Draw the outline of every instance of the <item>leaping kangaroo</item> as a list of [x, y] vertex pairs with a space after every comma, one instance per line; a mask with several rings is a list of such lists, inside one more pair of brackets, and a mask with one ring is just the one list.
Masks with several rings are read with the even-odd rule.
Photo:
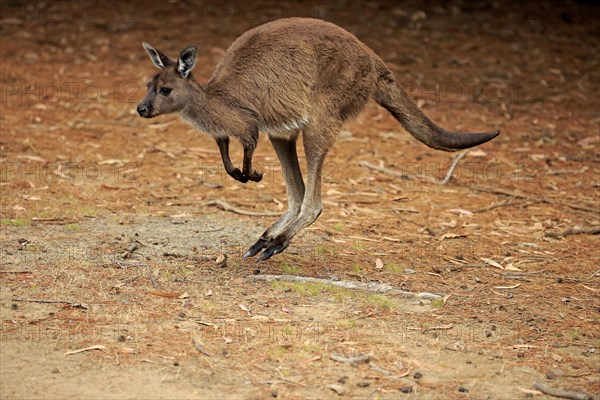
[[[316, 220], [322, 212], [321, 182], [324, 160], [344, 122], [360, 112], [370, 98], [390, 112], [413, 137], [432, 148], [447, 151], [469, 148], [486, 142], [499, 135], [499, 131], [483, 133], [457, 133], [445, 131], [426, 117], [396, 81], [392, 73], [378, 55], [349, 32], [329, 22], [305, 18], [286, 18], [267, 23], [247, 31], [230, 46], [207, 83], [198, 83], [191, 73], [196, 63], [197, 47], [186, 47], [175, 61], [147, 43], [142, 44], [159, 71], [148, 84], [148, 92], [137, 108], [139, 115], [146, 118], [176, 112], [200, 130], [211, 133], [219, 147], [225, 169], [230, 176], [241, 182], [260, 181], [263, 176], [252, 167], [252, 158], [260, 131], [267, 134], [280, 161], [287, 190], [288, 210], [266, 230], [254, 245], [244, 254], [244, 258], [255, 256], [264, 249], [257, 261], [263, 261], [286, 249], [293, 237]], [[235, 168], [229, 156], [229, 137], [238, 138], [244, 150], [242, 170]], [[303, 179], [296, 152], [296, 141], [301, 130], [307, 165], [307, 179]]]

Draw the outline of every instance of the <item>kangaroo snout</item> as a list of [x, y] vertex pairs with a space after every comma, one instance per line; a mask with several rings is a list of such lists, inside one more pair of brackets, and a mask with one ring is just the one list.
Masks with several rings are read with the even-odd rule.
[[149, 107], [146, 105], [142, 103], [140, 103], [137, 107], [137, 111], [140, 116], [145, 118], [149, 118], [151, 117]]

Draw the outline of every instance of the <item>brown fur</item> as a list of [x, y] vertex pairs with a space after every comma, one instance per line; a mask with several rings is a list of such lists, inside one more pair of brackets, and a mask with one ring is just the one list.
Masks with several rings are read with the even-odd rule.
[[[335, 141], [338, 132], [344, 122], [361, 111], [371, 97], [394, 115], [413, 136], [430, 147], [448, 151], [471, 147], [485, 142], [497, 136], [499, 132], [472, 134], [452, 133], [439, 128], [424, 115], [395, 80], [390, 70], [376, 54], [354, 36], [336, 25], [320, 20], [300, 18], [287, 18], [267, 23], [245, 33], [233, 43], [217, 66], [211, 79], [206, 84], [199, 84], [190, 75], [197, 51], [190, 47], [184, 50], [176, 62], [148, 45], [144, 45], [154, 63], [162, 69], [149, 84], [149, 93], [137, 109], [145, 118], [176, 111], [201, 130], [211, 133], [217, 140], [227, 172], [241, 182], [260, 181], [262, 175], [252, 168], [252, 155], [257, 143], [259, 130], [267, 133], [282, 164], [288, 195], [288, 211], [268, 229], [245, 256], [253, 256], [266, 247], [259, 260], [264, 260], [285, 249], [295, 234], [316, 220], [321, 211], [321, 172], [325, 156]], [[229, 137], [236, 137], [244, 147], [243, 171], [235, 168], [228, 157]], [[305, 188], [296, 155], [296, 139], [302, 130], [308, 169], [308, 174]], [[172, 89], [168, 97], [159, 93], [162, 87]]]

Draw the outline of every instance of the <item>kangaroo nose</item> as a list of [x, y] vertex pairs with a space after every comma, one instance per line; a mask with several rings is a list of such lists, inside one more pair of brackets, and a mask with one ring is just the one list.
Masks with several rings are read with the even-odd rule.
[[143, 117], [147, 116], [148, 110], [148, 108], [144, 105], [140, 104], [139, 106], [138, 104], [137, 110], [138, 114]]

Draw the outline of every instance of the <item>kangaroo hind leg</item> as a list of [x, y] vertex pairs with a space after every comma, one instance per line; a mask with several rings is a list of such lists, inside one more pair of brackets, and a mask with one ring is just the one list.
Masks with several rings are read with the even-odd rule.
[[314, 125], [305, 128], [303, 140], [307, 163], [307, 177], [305, 190], [299, 213], [293, 221], [285, 225], [282, 230], [273, 238], [257, 261], [264, 261], [286, 249], [293, 237], [305, 228], [309, 226], [318, 218], [322, 211], [321, 194], [321, 189], [322, 171], [325, 158], [328, 152], [333, 145], [341, 124], [321, 124], [322, 128]]
[[296, 149], [297, 134], [290, 138], [282, 139], [283, 138], [269, 137], [272, 143], [282, 167], [283, 175], [286, 186], [288, 202], [288, 210], [273, 224], [266, 230], [255, 244], [244, 254], [244, 258], [253, 257], [270, 244], [274, 237], [280, 234], [289, 224], [295, 220], [300, 212], [305, 190], [304, 183], [298, 160]]

